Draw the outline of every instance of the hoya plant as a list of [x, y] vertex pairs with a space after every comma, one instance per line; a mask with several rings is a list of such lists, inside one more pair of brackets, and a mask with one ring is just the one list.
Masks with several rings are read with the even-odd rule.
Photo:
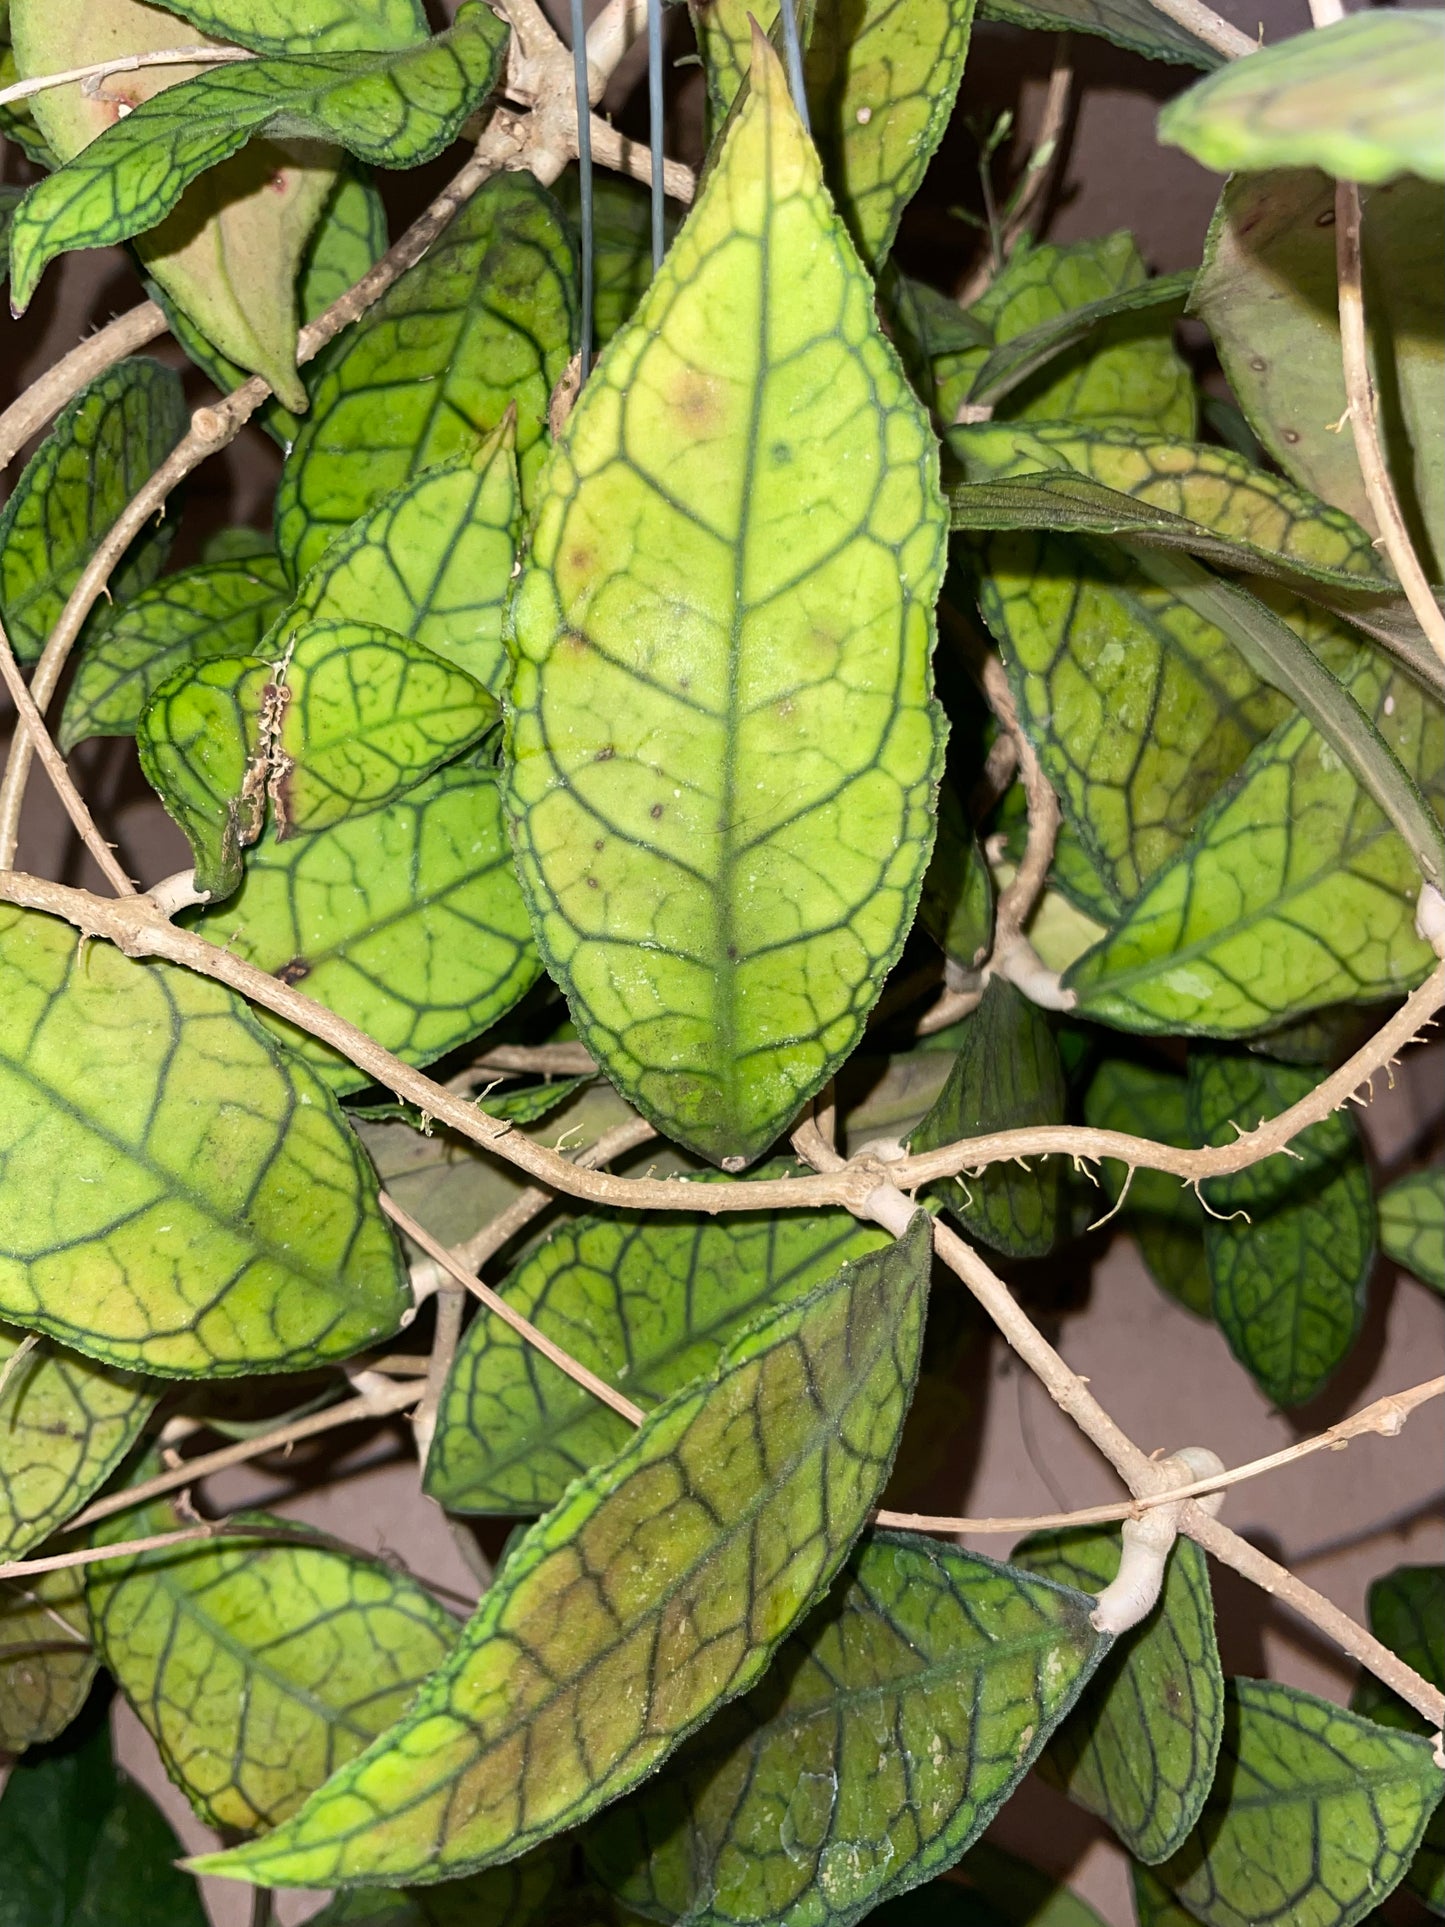
[[[1130, 1438], [1023, 1309], [1027, 1275], [1083, 1276], [1107, 1216], [1278, 1408], [1303, 1406], [1350, 1356], [1378, 1251], [1445, 1293], [1445, 1185], [1438, 1167], [1375, 1177], [1351, 1109], [1445, 1003], [1442, 248], [1445, 244], [1445, 13], [1365, 12], [1262, 49], [1195, 0], [983, 0], [1015, 28], [1090, 35], [1183, 69], [1158, 134], [1227, 176], [1198, 272], [1154, 278], [1127, 234], [1056, 246], [1041, 226], [1068, 112], [1067, 41], [1031, 157], [981, 120], [968, 59], [975, 0], [728, 0], [615, 0], [565, 34], [531, 0], [465, 1], [441, 29], [410, 0], [9, 0], [1, 92], [10, 301], [22, 313], [68, 251], [126, 244], [146, 297], [91, 333], [1, 414], [0, 663], [17, 718], [0, 792], [0, 1893], [3, 1927], [193, 1927], [200, 1869], [333, 1923], [975, 1927], [1095, 1917], [979, 1836], [1032, 1769], [1110, 1827], [1133, 1864], [1140, 1927], [1352, 1927], [1401, 1890], [1445, 1914], [1445, 1568], [1380, 1571], [1366, 1628], [1229, 1528], [1228, 1489], [1279, 1462], [1399, 1426], [1443, 1381], [1408, 1386], [1263, 1464], [1229, 1464], [1228, 1438]], [[970, 1490], [948, 1375], [989, 1323], [1119, 1475], [1119, 1502], [1031, 1521], [897, 1511], [937, 1471]], [[322, 1434], [406, 1427], [421, 1504], [450, 1519], [478, 1577], [462, 1602], [379, 1556], [363, 1497], [348, 1542], [208, 1496], [207, 1477]], [[1257, 1584], [1359, 1663], [1351, 1706], [1220, 1669], [1210, 1562]], [[190, 846], [178, 873], [135, 877], [65, 757], [114, 737]], [[187, 537], [180, 485], [244, 431], [280, 445], [272, 524]], [[123, 1695], [219, 1849], [193, 1863], [110, 1752], [108, 1696]], [[948, 129], [977, 132], [983, 188], [950, 254], [899, 230]], [[104, 882], [92, 890], [16, 867], [21, 805], [51, 784]], [[452, 178], [394, 239], [380, 177], [450, 155]], [[632, 139], [594, 109], [612, 73], [645, 37]], [[695, 173], [664, 149], [684, 58], [705, 152]], [[959, 1547], [970, 1524], [1000, 1533], [998, 1561]]]

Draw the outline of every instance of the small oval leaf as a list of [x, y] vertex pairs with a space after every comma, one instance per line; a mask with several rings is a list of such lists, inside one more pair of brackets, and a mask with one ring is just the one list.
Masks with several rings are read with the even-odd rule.
[[[1130, 1175], [1122, 1163], [1108, 1158], [1101, 1163], [1101, 1180], [1116, 1203], [1128, 1188], [1120, 1213], [1124, 1224], [1137, 1241], [1145, 1264], [1161, 1289], [1201, 1317], [1212, 1317], [1212, 1290], [1204, 1245], [1205, 1210], [1194, 1190], [1172, 1175], [1136, 1167]], [[1195, 1147], [1189, 1123], [1186, 1080], [1172, 1070], [1122, 1059], [1106, 1059], [1086, 1089], [1084, 1112], [1087, 1125], [1183, 1148]]]
[[97, 1669], [86, 1608], [83, 1570], [63, 1570], [0, 1583], [0, 1754], [15, 1755], [59, 1736], [83, 1708]]
[[1412, 1174], [1389, 1187], [1377, 1200], [1380, 1243], [1387, 1256], [1445, 1295], [1445, 1171], [1431, 1170]]

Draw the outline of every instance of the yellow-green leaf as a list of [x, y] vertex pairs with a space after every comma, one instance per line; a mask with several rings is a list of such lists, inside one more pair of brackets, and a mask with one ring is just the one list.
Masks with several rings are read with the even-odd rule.
[[544, 434], [550, 397], [571, 356], [576, 325], [575, 262], [564, 219], [549, 195], [527, 174], [503, 173], [484, 185], [420, 261], [324, 353], [311, 384], [312, 407], [284, 466], [276, 500], [277, 545], [295, 580], [308, 573], [334, 540], [420, 471], [473, 450], [515, 404], [517, 449], [524, 488], [530, 484], [545, 453]]
[[403, 48], [427, 39], [426, 14], [419, 0], [151, 0], [207, 33], [263, 53], [314, 53]]
[[1377, 1200], [1380, 1243], [1387, 1256], [1438, 1291], [1445, 1294], [1445, 1171], [1431, 1170], [1414, 1173], [1390, 1186]]
[[932, 837], [932, 792], [941, 770], [941, 716], [931, 696], [929, 659], [944, 526], [930, 430], [874, 317], [872, 289], [827, 198], [776, 57], [760, 40], [751, 91], [702, 194], [633, 321], [610, 345], [571, 415], [541, 484], [536, 530], [513, 610], [516, 662], [508, 715], [507, 794], [521, 873], [545, 962], [567, 994], [582, 1036], [624, 1095], [673, 1138], [730, 1167], [757, 1157], [852, 1049], [911, 923]]
[[[516, 1267], [502, 1290], [507, 1301], [571, 1355], [647, 1410], [713, 1368], [720, 1350], [749, 1321], [818, 1287], [843, 1263], [883, 1246], [887, 1236], [836, 1210], [776, 1215], [730, 1213], [718, 1218], [619, 1214], [568, 1223]], [[626, 1422], [541, 1356], [498, 1318], [480, 1310], [463, 1339], [445, 1391], [426, 1471], [426, 1490], [449, 1510], [531, 1514], [555, 1504], [570, 1481], [621, 1449], [630, 1433]]]
[[268, 1838], [200, 1863], [202, 1869], [263, 1883], [308, 1886], [445, 1878], [514, 1857], [632, 1788], [719, 1706], [754, 1686], [781, 1641], [837, 1572], [885, 1480], [916, 1372], [932, 1240], [921, 1213], [898, 1242], [843, 1269], [811, 1296], [778, 1310], [738, 1337], [711, 1378], [677, 1394], [650, 1416], [619, 1455], [580, 1480], [510, 1553], [448, 1664], [425, 1685], [407, 1716]]
[[976, 1555], [906, 1536], [875, 1532], [860, 1546], [823, 1604], [790, 1636], [765, 1681], [710, 1723], [665, 1772], [598, 1822], [584, 1838], [588, 1861], [611, 1890], [648, 1917], [671, 1922], [734, 1922], [738, 1927], [849, 1927], [876, 1906], [956, 1862], [987, 1825], [1072, 1705], [1108, 1644], [1089, 1623], [1090, 1601], [1079, 1593]]
[[210, 980], [165, 964], [134, 962], [105, 944], [80, 945], [72, 928], [36, 912], [0, 911], [0, 1215], [6, 1226], [6, 1253], [0, 1260], [0, 1314], [108, 1363], [183, 1377], [294, 1369], [348, 1355], [395, 1330], [411, 1301], [394, 1238], [375, 1201], [375, 1177], [329, 1094], [310, 1068], [278, 1051], [238, 998]]
[[[229, 1525], [258, 1527], [256, 1539], [230, 1530], [225, 1538], [91, 1565], [86, 1593], [98, 1652], [159, 1748], [167, 1772], [209, 1824], [248, 1831], [272, 1827], [296, 1809], [310, 1792], [400, 1716], [421, 1681], [445, 1659], [460, 1628], [416, 1582], [395, 1568], [320, 1538], [307, 1544], [304, 1529], [260, 1513], [238, 1515]], [[174, 1509], [165, 1501], [106, 1521], [96, 1534], [98, 1545], [166, 1533], [182, 1523]], [[274, 1528], [290, 1535], [291, 1544], [266, 1536]]]
[[86, 1607], [83, 1572], [75, 1569], [33, 1575], [26, 1579], [0, 1582], [0, 1754], [15, 1754], [59, 1736], [84, 1706], [97, 1668]]

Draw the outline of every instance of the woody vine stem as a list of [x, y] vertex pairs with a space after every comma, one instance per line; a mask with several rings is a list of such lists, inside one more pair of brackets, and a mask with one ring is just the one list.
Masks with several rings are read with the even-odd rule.
[[[1187, 1150], [1116, 1132], [1055, 1127], [993, 1133], [916, 1156], [884, 1146], [844, 1160], [814, 1119], [801, 1124], [793, 1141], [812, 1176], [714, 1185], [609, 1174], [604, 1164], [652, 1134], [639, 1118], [575, 1161], [536, 1143], [459, 1092], [436, 1083], [300, 992], [174, 924], [156, 896], [138, 893], [100, 836], [45, 728], [44, 715], [86, 619], [122, 555], [186, 475], [233, 440], [270, 391], [256, 376], [214, 404], [194, 411], [188, 433], [121, 514], [69, 597], [25, 689], [7, 642], [0, 640], [0, 667], [17, 705], [18, 721], [0, 792], [0, 901], [48, 913], [136, 958], [159, 958], [214, 979], [340, 1051], [372, 1079], [534, 1180], [507, 1212], [449, 1253], [407, 1223], [432, 1260], [413, 1275], [418, 1291], [468, 1289], [505, 1308], [474, 1276], [479, 1266], [558, 1194], [611, 1208], [711, 1213], [837, 1204], [898, 1234], [914, 1215], [913, 1195], [923, 1184], [1013, 1158], [1056, 1155], [1163, 1171], [1191, 1184], [1255, 1165], [1369, 1087], [1445, 1005], [1444, 962], [1365, 1046], [1292, 1109], [1219, 1149]], [[1064, 1518], [1126, 1520], [1126, 1572], [1100, 1601], [1100, 1623], [1117, 1632], [1149, 1611], [1172, 1536], [1181, 1531], [1315, 1625], [1439, 1728], [1445, 1720], [1445, 1696], [1321, 1595], [1257, 1551], [1212, 1515], [1226, 1487], [1317, 1449], [1367, 1434], [1394, 1436], [1412, 1409], [1445, 1389], [1440, 1379], [1379, 1402], [1319, 1439], [1231, 1473], [1195, 1448], [1160, 1462], [1133, 1442], [1016, 1304], [1005, 1285], [961, 1237], [935, 1221], [935, 1253], [980, 1302], [1002, 1335], [1119, 1475], [1131, 1498]], [[298, 360], [305, 362], [365, 311], [422, 256], [473, 194], [500, 169], [526, 168], [547, 185], [579, 151], [571, 56], [532, 0], [506, 0], [512, 30], [504, 104], [496, 107], [459, 174], [377, 264], [298, 337]], [[263, 1437], [179, 1464], [123, 1500], [182, 1487], [227, 1466], [357, 1419], [382, 1419], [420, 1404], [422, 1452], [458, 1319], [447, 1316], [424, 1385], [353, 1366], [357, 1397]], [[94, 375], [164, 330], [160, 309], [147, 301], [74, 350], [0, 417], [0, 466]], [[108, 899], [15, 870], [20, 812], [35, 754], [116, 894]], [[1020, 980], [1028, 952], [1022, 929], [1051, 857], [1058, 808], [997, 683], [986, 690], [1029, 779], [1030, 849], [1005, 907], [993, 968]], [[586, 38], [592, 101], [647, 21], [644, 0], [612, 0]], [[588, 131], [595, 160], [646, 181], [651, 157], [593, 114]], [[1252, 45], [1195, 0], [1170, 0], [1165, 10], [1232, 58]], [[881, 1519], [929, 1531], [1013, 1530], [1054, 1520], [961, 1520], [886, 1514]], [[99, 1556], [87, 1548], [0, 1568], [2, 1579]], [[665, 163], [666, 191], [686, 202], [694, 187], [688, 170]], [[483, 1057], [478, 1068], [539, 1068], [542, 1054]], [[122, 1507], [103, 1500], [69, 1522], [76, 1530]], [[576, 1377], [584, 1369], [553, 1348], [550, 1356]], [[620, 1394], [594, 1380], [590, 1387], [621, 1409]], [[953, 1003], [920, 1026], [952, 1021]], [[1349, 259], [1343, 259], [1345, 304], [1352, 298]]]

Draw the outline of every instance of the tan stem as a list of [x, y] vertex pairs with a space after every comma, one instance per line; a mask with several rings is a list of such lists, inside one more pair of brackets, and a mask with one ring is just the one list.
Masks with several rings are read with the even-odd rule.
[[1200, 0], [1149, 0], [1155, 11], [1181, 25], [1196, 39], [1228, 59], [1242, 58], [1256, 51], [1258, 43], [1239, 30]]
[[8, 467], [21, 448], [88, 383], [119, 361], [168, 331], [165, 314], [156, 302], [147, 300], [111, 321], [66, 354], [0, 414], [0, 471]]
[[465, 1075], [471, 1082], [475, 1071], [559, 1076], [592, 1074], [597, 1070], [596, 1062], [584, 1045], [572, 1043], [540, 1046], [494, 1046], [480, 1053]]
[[195, 45], [119, 56], [104, 61], [15, 82], [0, 90], [0, 106], [18, 102], [63, 85], [101, 80], [116, 75], [157, 67], [184, 65], [217, 65], [254, 60], [258, 55], [245, 49], [210, 45]]
[[436, 1292], [435, 1327], [422, 1396], [413, 1415], [413, 1428], [420, 1468], [425, 1472], [436, 1428], [441, 1402], [454, 1361], [461, 1333], [467, 1293], [455, 1286], [443, 1286]]

